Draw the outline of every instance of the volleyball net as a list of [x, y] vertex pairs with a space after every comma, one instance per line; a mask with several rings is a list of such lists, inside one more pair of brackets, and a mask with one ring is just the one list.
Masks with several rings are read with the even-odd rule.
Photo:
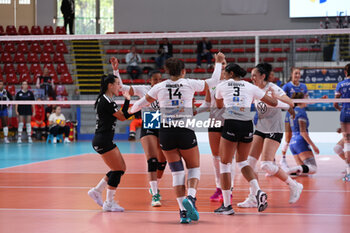
[[[119, 68], [124, 85], [140, 85], [149, 84], [149, 72], [154, 69], [160, 70], [163, 79], [168, 78], [161, 66], [157, 67], [158, 58], [164, 50], [160, 51], [159, 47], [163, 42], [163, 38], [167, 38], [172, 45], [172, 56], [184, 60], [186, 68], [186, 77], [197, 79], [209, 78], [213, 71], [213, 57], [200, 56], [200, 65], [198, 62], [197, 43], [205, 37], [211, 44], [211, 54], [223, 52], [228, 63], [235, 62], [248, 71], [245, 80], [250, 81], [250, 72], [257, 63], [266, 62], [272, 64], [276, 84], [282, 86], [291, 79], [291, 67], [298, 67], [301, 72], [301, 82], [307, 84], [309, 99], [294, 101], [308, 103], [307, 108], [310, 120], [310, 131], [317, 132], [334, 132], [339, 126], [339, 113], [333, 107], [333, 102], [349, 102], [349, 99], [334, 100], [336, 84], [345, 79], [343, 69], [350, 60], [350, 52], [349, 39], [350, 29], [329, 29], [325, 30], [283, 30], [249, 31], [195, 32], [140, 32], [108, 34], [104, 35], [50, 35], [4, 36], [0, 37], [0, 79], [4, 82], [4, 86], [14, 97], [21, 88], [21, 83], [26, 81], [36, 97], [42, 100], [25, 102], [31, 105], [60, 105], [66, 117], [79, 122], [79, 139], [89, 139], [95, 130], [95, 116], [93, 104], [99, 91], [100, 80], [101, 74], [112, 73], [112, 68], [109, 62], [110, 57], [117, 57], [120, 63]], [[136, 75], [138, 71], [133, 71], [129, 75], [125, 55], [129, 53], [132, 46], [136, 46], [136, 52], [141, 56], [140, 75]], [[117, 131], [120, 139], [127, 139], [130, 121], [120, 122]], [[55, 93], [50, 93], [48, 86], [43, 84], [39, 77], [44, 75], [45, 67], [54, 84], [53, 89]], [[1, 101], [1, 105], [9, 105], [9, 118], [17, 118], [13, 106], [24, 103], [15, 101]], [[195, 93], [195, 102], [197, 106], [204, 100], [205, 93]], [[120, 106], [124, 102], [121, 95], [115, 99]], [[198, 116], [208, 117], [203, 113]], [[138, 98], [133, 98], [132, 103]]]

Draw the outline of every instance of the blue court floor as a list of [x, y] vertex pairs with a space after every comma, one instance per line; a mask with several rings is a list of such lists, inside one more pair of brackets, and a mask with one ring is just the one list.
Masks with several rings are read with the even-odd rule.
[[[91, 145], [91, 141], [81, 141], [68, 144], [48, 144], [39, 142], [31, 144], [26, 143], [18, 144], [14, 143], [8, 144], [0, 144], [0, 169], [10, 167], [27, 164], [48, 160], [72, 156], [90, 153], [95, 153]], [[140, 142], [117, 141], [116, 143], [120, 150], [124, 154], [142, 154], [143, 150]], [[320, 155], [334, 155], [333, 149], [334, 143], [316, 143], [320, 150]], [[199, 142], [200, 153], [205, 154], [210, 154], [211, 152], [208, 142]], [[281, 153], [279, 148], [277, 154]]]

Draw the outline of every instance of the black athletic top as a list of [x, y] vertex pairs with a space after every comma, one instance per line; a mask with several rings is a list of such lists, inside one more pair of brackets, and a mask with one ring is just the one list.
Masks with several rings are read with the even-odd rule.
[[[4, 101], [13, 100], [13, 98], [11, 94], [5, 89], [4, 88], [1, 92], [0, 90], [0, 101]], [[7, 105], [0, 105], [0, 111], [2, 111], [6, 109], [7, 109]]]
[[96, 109], [96, 119], [97, 117], [96, 124], [96, 128], [95, 133], [102, 133], [115, 136], [114, 135], [117, 117], [113, 116], [113, 114], [119, 110], [118, 106], [114, 101], [104, 94], [98, 100], [97, 106]]
[[[28, 90], [25, 92], [22, 91], [24, 90], [20, 90], [16, 95], [16, 100], [24, 100], [26, 101], [35, 100], [34, 95], [32, 91]], [[19, 112], [24, 111], [31, 111], [32, 107], [32, 105], [18, 105], [18, 110]]]

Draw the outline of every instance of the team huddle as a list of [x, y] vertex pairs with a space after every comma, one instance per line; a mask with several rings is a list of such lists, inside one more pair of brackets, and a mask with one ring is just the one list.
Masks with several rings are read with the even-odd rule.
[[[161, 73], [157, 71], [151, 73], [150, 85], [124, 85], [118, 71], [118, 62], [116, 58], [111, 59], [113, 75], [102, 76], [100, 93], [95, 104], [97, 120], [95, 136], [92, 143], [95, 151], [99, 153], [110, 170], [95, 187], [89, 190], [89, 196], [106, 211], [125, 211], [114, 199], [115, 192], [126, 169], [124, 160], [118, 148], [113, 142], [116, 120], [125, 120], [139, 111], [159, 111], [162, 120], [160, 129], [141, 129], [141, 142], [147, 159], [150, 187], [149, 191], [152, 197], [151, 205], [155, 207], [161, 206], [161, 196], [157, 185], [168, 162], [173, 179], [172, 183], [180, 211], [180, 223], [187, 223], [200, 220], [196, 205], [197, 190], [200, 178], [200, 155], [194, 130], [191, 126], [179, 127], [180, 123], [202, 112], [209, 111], [209, 117], [222, 123], [208, 128], [209, 141], [212, 153], [216, 187], [215, 193], [210, 197], [211, 201], [222, 201], [221, 207], [213, 211], [218, 214], [231, 215], [235, 213], [232, 204], [232, 190], [234, 186], [234, 159], [243, 176], [250, 185], [248, 198], [236, 205], [240, 208], [256, 208], [260, 213], [268, 207], [268, 195], [260, 188], [257, 173], [257, 162], [260, 158], [260, 168], [269, 176], [275, 176], [287, 185], [290, 191], [289, 204], [298, 202], [304, 186], [292, 179], [290, 175], [311, 174], [316, 173], [317, 167], [314, 153], [318, 154], [319, 150], [308, 134], [309, 121], [305, 109], [306, 103], [294, 104], [292, 100], [307, 98], [307, 89], [305, 84], [299, 83], [300, 70], [292, 69], [292, 80], [281, 88], [270, 81], [271, 65], [267, 63], [258, 64], [251, 72], [252, 83], [242, 80], [247, 72], [237, 64], [227, 64], [223, 53], [217, 53], [215, 57], [215, 68], [211, 77], [205, 80], [186, 79], [185, 65], [181, 59], [170, 58], [165, 61], [165, 69], [170, 78], [161, 82]], [[341, 112], [341, 122], [344, 139], [337, 146], [337, 154], [341, 154], [347, 165], [345, 180], [350, 179], [350, 128], [347, 123], [350, 119], [350, 104], [336, 105]], [[281, 143], [284, 131], [286, 142], [283, 146], [282, 151], [284, 156], [289, 145], [291, 151], [294, 156], [297, 166], [289, 167], [284, 157], [280, 161], [281, 167], [275, 164], [275, 154]], [[336, 98], [348, 98], [349, 78], [337, 84]], [[205, 101], [196, 109], [193, 103], [194, 93], [206, 91]], [[124, 93], [125, 101], [121, 110], [112, 99], [120, 90]], [[139, 100], [129, 109], [130, 96], [138, 96]], [[106, 202], [102, 201], [102, 191], [107, 188]], [[256, 109], [255, 121], [251, 111], [252, 102]], [[286, 119], [282, 118], [282, 110], [287, 110]], [[350, 73], [350, 69], [346, 66], [346, 74]], [[187, 182], [185, 171], [185, 165], [187, 170]]]

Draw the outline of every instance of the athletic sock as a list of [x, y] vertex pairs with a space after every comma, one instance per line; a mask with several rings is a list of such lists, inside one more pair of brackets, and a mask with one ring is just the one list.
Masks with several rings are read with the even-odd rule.
[[221, 188], [220, 179], [220, 156], [214, 155], [213, 156], [213, 164], [215, 176], [215, 180], [216, 186], [217, 188]]
[[259, 189], [260, 191], [260, 189], [257, 179], [253, 179], [249, 182], [252, 189], [252, 192], [255, 196], [257, 193]]
[[194, 199], [196, 196], [196, 189], [192, 188], [188, 188], [188, 194], [187, 192], [188, 196], [192, 196]]
[[226, 208], [227, 206], [231, 205], [231, 199], [230, 201], [231, 197], [231, 192], [232, 194], [231, 190], [222, 190], [223, 199], [223, 203]]
[[102, 179], [101, 179], [99, 183], [96, 185], [95, 189], [100, 192], [104, 192], [103, 191], [107, 186], [107, 182], [104, 178]]
[[116, 191], [115, 189], [107, 189], [107, 195], [106, 199], [109, 203], [110, 202], [114, 201], [114, 198]]
[[154, 195], [158, 193], [158, 182], [156, 181], [151, 181], [149, 182], [151, 189], [153, 195]]
[[347, 166], [347, 174], [350, 174], [350, 163], [348, 163]]
[[182, 203], [183, 203], [183, 201], [185, 198], [185, 196], [181, 197], [178, 197], [176, 198], [179, 206], [180, 210], [186, 210]]
[[7, 138], [8, 134], [9, 130], [8, 132], [8, 128], [6, 125], [4, 128], [3, 126], [4, 137]]
[[232, 166], [231, 169], [231, 191], [233, 189], [234, 185], [235, 171], [235, 165], [234, 160], [233, 158], [231, 165]]
[[294, 181], [289, 175], [288, 178], [284, 181], [290, 186], [295, 186], [296, 185], [296, 181]]

